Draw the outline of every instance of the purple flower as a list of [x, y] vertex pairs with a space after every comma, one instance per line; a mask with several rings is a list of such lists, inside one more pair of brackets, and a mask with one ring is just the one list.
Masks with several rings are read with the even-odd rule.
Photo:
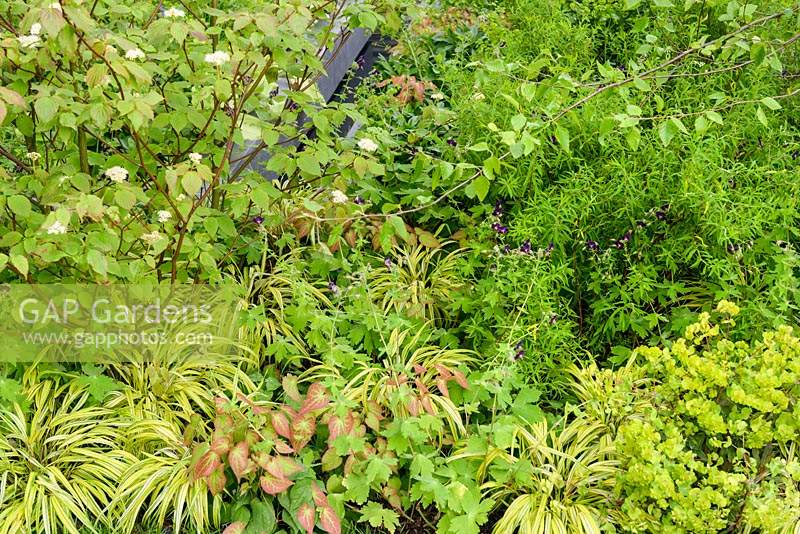
[[628, 230], [623, 236], [620, 240], [620, 242], [625, 243], [631, 240], [632, 236], [632, 230]]
[[498, 231], [499, 233], [504, 235], [508, 233], [509, 230], [507, 226], [505, 226], [501, 225]]
[[264, 220], [264, 219], [262, 216], [258, 215], [253, 218], [253, 222], [257, 225], [259, 225], [263, 224]]
[[587, 240], [586, 242], [586, 246], [588, 250], [596, 251], [600, 249], [598, 243], [592, 240]]
[[385, 265], [387, 269], [391, 269], [393, 265], [391, 258], [387, 257], [386, 257], [384, 261], [384, 265]]
[[657, 211], [656, 211], [655, 215], [657, 219], [662, 221], [666, 219], [666, 214], [664, 211], [660, 210], [659, 210]]
[[549, 242], [549, 243], [544, 252], [545, 256], [549, 256], [552, 252], [554, 250], [554, 246], [553, 242]]
[[289, 101], [288, 104], [287, 109], [291, 111], [294, 111], [298, 109], [300, 107], [299, 106], [296, 102], [292, 101]]
[[520, 248], [521, 252], [527, 254], [531, 252], [531, 244], [530, 239], [526, 239], [523, 243]]
[[612, 246], [617, 249], [622, 249], [624, 246], [624, 242], [623, 242], [619, 240], [613, 240], [611, 243]]
[[518, 361], [524, 357], [526, 352], [525, 351], [521, 342], [519, 342], [514, 346], [515, 353], [513, 357], [513, 361]]
[[638, 220], [636, 224], [638, 228], [642, 229], [646, 227], [647, 225], [646, 221], [642, 220]]
[[508, 227], [505, 226], [498, 222], [494, 222], [491, 226], [492, 229], [499, 234], [507, 234], [508, 232]]
[[729, 253], [733, 254], [736, 253], [739, 249], [740, 248], [738, 245], [734, 244], [729, 244], [727, 247], [728, 254]]
[[558, 319], [558, 314], [554, 313], [552, 313], [549, 321], [551, 325], [555, 325]]
[[503, 213], [504, 213], [502, 200], [498, 199], [495, 203], [494, 209], [493, 212], [493, 216], [498, 217], [502, 217]]
[[452, 147], [458, 146], [457, 145], [457, 143], [455, 139], [451, 138], [450, 137], [447, 141], [447, 144]]
[[510, 247], [509, 245], [505, 245], [503, 248], [503, 252], [506, 254], [508, 254], [510, 251]]
[[354, 199], [354, 203], [358, 205], [363, 205], [365, 204], [365, 200], [360, 196], [356, 196]]
[[335, 295], [339, 296], [340, 290], [339, 288], [334, 281], [330, 281], [328, 285], [329, 290]]

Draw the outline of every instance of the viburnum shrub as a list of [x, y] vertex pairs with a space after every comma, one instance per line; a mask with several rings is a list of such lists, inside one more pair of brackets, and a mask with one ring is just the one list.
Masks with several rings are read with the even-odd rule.
[[[177, 281], [218, 280], [223, 266], [257, 257], [284, 221], [274, 207], [282, 192], [247, 165], [264, 153], [270, 154], [266, 168], [296, 192], [308, 184], [345, 190], [350, 180], [382, 170], [369, 151], [337, 138], [337, 128], [353, 113], [350, 105], [325, 104], [316, 90], [315, 80], [324, 72], [325, 51], [336, 52], [340, 42], [333, 25], [373, 27], [381, 20], [366, 3], [277, 1], [271, 2], [181, 2], [174, 5], [134, 0], [125, 2], [68, 0], [35, 2], [10, 0], [0, 16], [0, 138], [17, 144], [0, 147], [3, 158], [13, 163], [10, 173], [0, 168], [0, 264], [2, 279], [33, 282], [104, 280], [136, 281], [162, 279]], [[342, 192], [326, 196], [326, 205], [348, 201]], [[305, 211], [312, 213], [325, 207], [306, 198]]]
[[632, 357], [641, 360], [645, 376], [652, 378], [652, 385], [621, 380], [637, 400], [636, 413], [618, 428], [617, 451], [622, 461], [618, 490], [624, 500], [622, 508], [634, 532], [708, 533], [725, 532], [789, 532], [800, 527], [800, 464], [797, 459], [797, 438], [800, 427], [800, 406], [797, 402], [800, 379], [800, 340], [788, 325], [767, 333], [751, 343], [726, 339], [721, 330], [732, 325], [739, 307], [721, 300], [714, 315], [703, 313], [670, 348], [638, 348]]

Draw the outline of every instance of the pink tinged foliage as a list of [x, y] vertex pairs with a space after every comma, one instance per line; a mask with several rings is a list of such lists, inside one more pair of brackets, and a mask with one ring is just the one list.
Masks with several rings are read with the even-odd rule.
[[206, 478], [207, 485], [212, 495], [216, 496], [223, 492], [227, 481], [227, 478], [224, 471], [224, 466], [220, 465]]
[[305, 530], [307, 534], [312, 534], [314, 529], [315, 521], [315, 511], [313, 506], [307, 503], [303, 503], [299, 508], [297, 512], [297, 520], [301, 527]]
[[234, 522], [229, 525], [221, 534], [243, 534], [246, 528], [246, 523], [242, 522]]
[[271, 495], [277, 495], [287, 490], [291, 486], [293, 485], [293, 482], [287, 478], [282, 478], [276, 477], [270, 473], [266, 473], [260, 477], [260, 485], [263, 491]]
[[331, 507], [322, 507], [319, 509], [320, 515], [320, 524], [322, 529], [329, 534], [341, 534], [341, 523], [339, 518]]
[[219, 455], [212, 451], [208, 451], [200, 457], [194, 467], [194, 475], [195, 481], [209, 476], [215, 469], [221, 465], [221, 463]]
[[293, 438], [293, 433], [286, 415], [280, 412], [276, 412], [272, 414], [271, 421], [272, 425], [276, 433], [280, 436], [290, 440]]
[[247, 473], [250, 464], [249, 453], [249, 447], [247, 441], [242, 441], [235, 446], [230, 452], [228, 456], [228, 462], [232, 470], [238, 481], [240, 481], [243, 475]]

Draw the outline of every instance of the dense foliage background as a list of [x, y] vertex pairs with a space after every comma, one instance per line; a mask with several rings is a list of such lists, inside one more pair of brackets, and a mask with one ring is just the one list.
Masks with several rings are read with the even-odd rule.
[[[134, 364], [110, 350], [107, 365], [0, 363], [0, 530], [11, 532], [326, 532], [551, 533], [643, 532], [664, 533], [800, 533], [798, 250], [800, 7], [789, 2], [586, 0], [446, 1], [431, 7], [399, 1], [367, 3], [230, 0], [202, 2], [9, 1], [0, 10], [0, 283], [195, 283], [238, 286], [242, 309], [237, 342], [212, 358], [191, 347], [165, 346]], [[326, 103], [314, 88], [341, 24], [382, 33], [388, 51], [347, 102]], [[353, 139], [340, 134], [355, 121], [362, 125]]]

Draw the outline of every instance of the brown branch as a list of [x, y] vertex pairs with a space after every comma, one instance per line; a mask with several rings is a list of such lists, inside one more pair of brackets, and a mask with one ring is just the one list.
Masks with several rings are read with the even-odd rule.
[[5, 157], [16, 165], [21, 168], [27, 172], [31, 172], [32, 170], [30, 167], [18, 158], [11, 152], [4, 148], [5, 147], [0, 146], [0, 155]]

